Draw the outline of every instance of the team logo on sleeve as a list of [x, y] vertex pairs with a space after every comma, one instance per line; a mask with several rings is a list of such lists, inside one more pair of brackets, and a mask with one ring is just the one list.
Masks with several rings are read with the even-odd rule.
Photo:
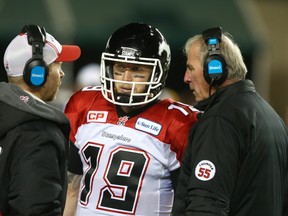
[[108, 116], [108, 112], [106, 111], [89, 111], [87, 115], [87, 122], [106, 122]]
[[197, 178], [202, 181], [206, 181], [210, 180], [215, 176], [216, 170], [215, 166], [214, 165], [211, 161], [207, 160], [201, 160], [197, 165], [195, 169], [195, 174], [196, 178]]

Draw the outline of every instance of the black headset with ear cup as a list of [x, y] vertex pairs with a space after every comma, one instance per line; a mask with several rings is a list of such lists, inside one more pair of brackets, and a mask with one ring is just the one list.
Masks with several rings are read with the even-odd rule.
[[27, 33], [27, 38], [28, 42], [32, 47], [32, 58], [27, 61], [24, 68], [23, 74], [23, 78], [26, 83], [30, 86], [35, 87], [39, 87], [44, 85], [47, 79], [48, 73], [49, 73], [49, 69], [47, 65], [43, 59], [43, 48], [45, 44], [46, 36], [46, 32], [44, 27], [40, 27], [36, 25], [25, 25], [22, 30], [21, 33]]
[[227, 66], [227, 64], [224, 58], [220, 53], [220, 44], [222, 36], [222, 28], [220, 27], [214, 27], [216, 28], [211, 28], [204, 31], [202, 33], [203, 38], [208, 47], [208, 55], [205, 60], [204, 63], [204, 77], [207, 83], [212, 86], [217, 87], [223, 83], [226, 79], [228, 75]]

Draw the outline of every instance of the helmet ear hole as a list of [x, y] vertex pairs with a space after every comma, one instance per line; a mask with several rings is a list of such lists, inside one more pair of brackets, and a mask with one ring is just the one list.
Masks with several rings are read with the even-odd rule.
[[107, 76], [108, 77], [112, 79], [113, 77], [113, 62], [111, 61], [107, 61], [106, 68], [105, 72]]
[[[154, 27], [143, 23], [131, 23], [121, 27], [112, 34], [108, 40], [105, 51], [102, 55], [101, 60], [101, 64], [106, 65], [101, 67], [105, 71], [101, 71], [102, 92], [104, 97], [112, 103], [120, 105], [129, 105], [127, 106], [146, 104], [158, 98], [165, 84], [169, 69], [171, 60], [171, 54], [170, 47], [166, 40], [160, 31]], [[111, 87], [111, 82], [115, 83], [118, 81], [113, 78], [113, 67], [111, 67], [113, 61], [144, 65], [153, 66], [151, 77], [148, 82], [143, 82], [143, 85], [147, 85], [147, 91], [142, 93], [137, 93], [132, 91], [130, 95], [126, 96], [130, 98], [124, 103], [113, 99], [113, 95], [117, 94]], [[139, 82], [135, 83], [130, 81], [130, 85], [134, 86], [140, 84]], [[105, 87], [109, 87], [109, 89], [105, 89]], [[115, 96], [115, 98], [121, 98], [116, 96]], [[154, 95], [152, 98], [149, 96]]]

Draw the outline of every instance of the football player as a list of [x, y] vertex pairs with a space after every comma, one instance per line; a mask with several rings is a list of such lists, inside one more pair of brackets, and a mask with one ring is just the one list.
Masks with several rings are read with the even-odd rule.
[[69, 215], [76, 211], [78, 215], [170, 215], [173, 203], [174, 189], [177, 182], [178, 172], [181, 162], [182, 155], [186, 145], [189, 130], [196, 121], [197, 110], [190, 106], [168, 99], [159, 100], [159, 96], [164, 87], [170, 64], [171, 56], [170, 47], [161, 32], [156, 28], [143, 23], [131, 23], [116, 30], [108, 40], [105, 51], [102, 55], [100, 72], [101, 86], [88, 86], [77, 92], [71, 97], [64, 111], [71, 122], [70, 140], [72, 141], [69, 160], [69, 182], [65, 214]]

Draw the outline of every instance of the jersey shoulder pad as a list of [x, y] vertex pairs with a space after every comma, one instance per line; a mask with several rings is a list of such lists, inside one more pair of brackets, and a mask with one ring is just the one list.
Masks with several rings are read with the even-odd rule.
[[85, 107], [89, 107], [89, 103], [93, 103], [97, 98], [103, 98], [101, 91], [101, 86], [88, 86], [79, 90], [72, 95], [68, 101], [65, 108], [65, 112], [68, 112], [68, 110], [80, 110], [84, 108]]
[[196, 116], [199, 111], [200, 110], [198, 110], [192, 106], [187, 104], [175, 101], [171, 99], [163, 99], [165, 100], [161, 101], [163, 105], [164, 106], [168, 109], [170, 113], [177, 116], [177, 117], [182, 116], [190, 116], [188, 115]]

